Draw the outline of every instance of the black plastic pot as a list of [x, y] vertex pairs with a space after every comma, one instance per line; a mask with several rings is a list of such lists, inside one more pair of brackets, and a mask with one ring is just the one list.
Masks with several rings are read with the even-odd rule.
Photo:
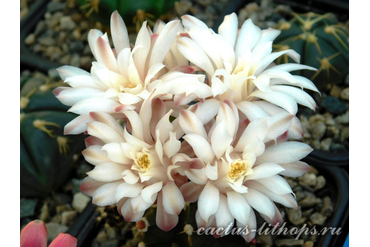
[[98, 233], [99, 228], [97, 227], [98, 223], [96, 218], [99, 214], [97, 210], [96, 209], [97, 207], [90, 202], [81, 214], [76, 220], [74, 224], [69, 229], [68, 233], [78, 239], [77, 246], [78, 247], [82, 247], [91, 246], [92, 241], [94, 238]]
[[324, 164], [319, 161], [315, 162], [310, 160], [310, 165], [312, 165], [318, 169], [321, 175], [323, 175], [326, 179], [326, 184], [325, 188], [321, 190], [318, 194], [319, 196], [330, 195], [335, 205], [333, 210], [333, 214], [326, 224], [326, 227], [336, 228], [337, 229], [341, 228], [341, 235], [336, 235], [326, 234], [321, 236], [316, 246], [323, 247], [332, 247], [343, 246], [344, 243], [349, 232], [349, 175], [345, 169], [333, 166], [328, 166]]
[[43, 17], [47, 9], [47, 5], [51, 0], [41, 0], [31, 8], [28, 14], [25, 18], [21, 23], [20, 28], [20, 65], [21, 70], [27, 69], [34, 70], [38, 70], [46, 73], [49, 69], [56, 68], [60, 66], [58, 63], [51, 61], [39, 55], [32, 53], [29, 49], [24, 42], [28, 35], [36, 28], [37, 24]]
[[311, 12], [309, 11], [315, 12], [320, 14], [328, 12], [332, 12], [340, 14], [344, 14], [348, 15], [349, 13], [349, 1], [347, 0], [274, 0], [276, 3], [289, 5], [293, 8], [292, 9], [298, 12]]

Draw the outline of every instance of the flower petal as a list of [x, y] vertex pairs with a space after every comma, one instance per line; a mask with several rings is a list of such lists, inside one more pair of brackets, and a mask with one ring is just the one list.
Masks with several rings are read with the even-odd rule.
[[58, 72], [62, 80], [64, 81], [69, 77], [79, 75], [85, 76], [89, 76], [91, 77], [90, 73], [87, 72], [87, 71], [80, 68], [68, 65], [64, 65], [56, 69]]
[[311, 168], [307, 163], [301, 161], [297, 161], [293, 162], [284, 164], [278, 164], [285, 169], [280, 174], [280, 175], [292, 177], [299, 177], [311, 170]]
[[219, 228], [223, 227], [224, 229], [231, 224], [235, 223], [234, 222], [234, 218], [231, 212], [230, 211], [227, 198], [224, 195], [220, 194], [220, 197], [219, 208], [215, 215], [216, 224], [218, 228]]
[[163, 205], [163, 199], [162, 192], [159, 192], [158, 195], [157, 202], [156, 221], [157, 226], [164, 231], [166, 231], [166, 232], [172, 229], [177, 225], [179, 217], [175, 214], [168, 214], [165, 210], [164, 206]]
[[123, 111], [123, 112], [127, 117], [129, 121], [132, 128], [131, 135], [141, 140], [142, 141], [144, 141], [143, 130], [143, 125], [140, 117], [138, 113], [135, 111], [125, 110], [127, 111]]
[[189, 31], [192, 27], [197, 26], [199, 26], [203, 28], [208, 30], [208, 26], [203, 22], [195, 17], [190, 15], [184, 15], [180, 18], [182, 19], [182, 23]]
[[180, 190], [182, 194], [185, 201], [188, 202], [195, 202], [198, 200], [199, 196], [202, 191], [204, 186], [202, 185], [197, 184], [191, 181], [188, 182], [181, 186]]
[[56, 88], [58, 89], [53, 90], [53, 92], [57, 99], [63, 104], [69, 106], [71, 106], [82, 100], [94, 97], [102, 96], [102, 91], [97, 89], [91, 88], [80, 88], [60, 87]]
[[139, 221], [142, 217], [144, 215], [145, 211], [141, 211], [134, 213], [133, 209], [131, 205], [131, 203], [132, 199], [130, 198], [124, 203], [123, 204], [119, 210], [119, 212], [123, 215], [124, 219], [128, 222], [135, 222]]
[[106, 143], [113, 142], [124, 142], [124, 139], [112, 128], [106, 124], [105, 124], [101, 122], [96, 122], [96, 121], [88, 124], [87, 131], [89, 135], [94, 136], [100, 139]]
[[250, 122], [249, 124], [243, 133], [235, 146], [234, 150], [237, 152], [250, 152], [255, 153], [258, 157], [264, 150], [265, 146], [263, 142], [268, 132], [267, 119], [265, 118], [259, 118]]
[[213, 130], [211, 137], [211, 141], [212, 149], [218, 160], [219, 159], [224, 155], [224, 154], [226, 150], [230, 145], [233, 140], [232, 135], [231, 137], [229, 133], [227, 130], [226, 121], [224, 120], [214, 126], [216, 126]]
[[162, 189], [163, 201], [163, 206], [165, 211], [169, 214], [174, 214], [179, 215], [181, 211], [184, 207], [185, 206], [185, 202], [183, 197], [179, 189], [174, 182], [169, 181]]
[[110, 46], [109, 47], [109, 43], [100, 36], [100, 38], [99, 36], [95, 45], [95, 56], [98, 62], [102, 64], [108, 68], [109, 69], [116, 72], [117, 71], [117, 61]]
[[274, 205], [268, 197], [261, 193], [256, 190], [249, 188], [248, 193], [243, 194], [246, 200], [249, 204], [249, 205], [262, 214], [266, 215], [266, 216], [272, 220], [273, 219], [275, 214], [275, 210]]
[[100, 30], [96, 29], [91, 29], [88, 34], [88, 43], [91, 51], [94, 57], [96, 58], [95, 53], [95, 46], [96, 42], [99, 37], [103, 36], [103, 34]]
[[80, 186], [80, 190], [85, 194], [91, 197], [92, 197], [95, 191], [101, 186], [107, 183], [95, 180], [88, 176], [84, 178]]
[[50, 243], [49, 247], [67, 247], [65, 246], [72, 247], [76, 247], [77, 245], [77, 238], [74, 237], [69, 234], [63, 233], [59, 233], [57, 237]]
[[274, 193], [280, 195], [282, 195], [286, 194], [293, 193], [291, 188], [287, 181], [282, 177], [278, 175], [274, 175], [267, 178], [266, 178], [257, 179], [256, 181], [260, 183], [270, 190]]
[[262, 193], [268, 197], [269, 199], [285, 206], [285, 207], [296, 208], [298, 207], [297, 202], [293, 196], [291, 195], [293, 194], [287, 194], [279, 195], [274, 193], [270, 190], [268, 189], [260, 183], [259, 182], [250, 180], [245, 184], [250, 188], [252, 188]]
[[144, 201], [148, 203], [154, 203], [156, 199], [157, 195], [157, 194], [162, 188], [163, 182], [161, 181], [156, 183], [155, 183], [151, 185], [147, 186], [142, 190], [141, 195]]
[[153, 203], [148, 202], [143, 199], [141, 195], [138, 196], [131, 199], [131, 206], [133, 210], [133, 213], [136, 214], [139, 212], [143, 212], [149, 208]]
[[84, 114], [88, 114], [90, 112], [94, 111], [101, 112], [114, 113], [114, 107], [118, 106], [120, 104], [119, 103], [111, 99], [105, 98], [91, 98], [83, 100], [82, 100], [78, 102], [67, 111], [72, 112], [80, 115]]
[[169, 158], [170, 158], [179, 152], [179, 151], [181, 147], [181, 141], [179, 141], [176, 137], [176, 133], [174, 132], [170, 132], [170, 139], [166, 142], [164, 143], [163, 148], [165, 155]]
[[246, 228], [250, 231], [246, 234], [242, 234], [242, 236], [245, 240], [248, 243], [254, 239], [257, 231], [256, 232], [257, 226], [257, 222], [255, 214], [253, 210], [251, 210], [250, 213], [249, 220], [248, 218], [248, 223], [246, 226], [237, 221], [237, 227], [239, 228], [243, 228], [248, 227]]
[[294, 87], [281, 85], [277, 85], [275, 86], [271, 86], [270, 89], [276, 92], [280, 92], [285, 94], [291, 97], [299, 104], [307, 107], [313, 110], [317, 107], [317, 103], [316, 105], [315, 101], [309, 94], [302, 90]]
[[251, 121], [252, 121], [257, 118], [262, 118], [270, 116], [263, 110], [253, 102], [243, 101], [239, 103], [238, 102], [237, 106], [240, 111]]
[[136, 184], [139, 180], [139, 176], [135, 175], [131, 170], [126, 170], [121, 174], [124, 181], [129, 184]]
[[106, 206], [115, 204], [117, 201], [115, 196], [117, 187], [122, 183], [122, 181], [118, 181], [116, 182], [108, 183], [101, 186], [94, 192], [93, 197], [92, 203], [98, 206]]
[[219, 54], [218, 49], [220, 49], [214, 41], [213, 43], [213, 36], [218, 34], [213, 33], [213, 31], [209, 30], [210, 29], [206, 30], [204, 28], [197, 26], [195, 26], [190, 29], [188, 33], [192, 39], [192, 40], [196, 42], [212, 61], [216, 68], [223, 68], [223, 62], [221, 57]]
[[87, 122], [91, 121], [91, 118], [89, 114], [80, 114], [82, 115], [78, 116], [65, 125], [64, 130], [64, 134], [67, 135], [75, 135], [83, 133], [86, 131], [87, 131]]
[[271, 146], [267, 148], [263, 154], [257, 158], [256, 163], [257, 164], [259, 164], [269, 162], [273, 162], [278, 164], [283, 163], [289, 163], [297, 161], [303, 158], [309, 154], [313, 149], [308, 145], [301, 142], [290, 141], [286, 142], [280, 143], [275, 146]]
[[198, 202], [198, 210], [200, 215], [203, 220], [207, 222], [208, 221], [210, 216], [215, 214], [217, 211], [219, 207], [220, 194], [218, 189], [211, 183], [213, 182], [207, 182], [206, 186], [203, 189], [199, 197]]
[[267, 135], [267, 139], [276, 141], [277, 138], [288, 130], [291, 124], [294, 117], [294, 115], [291, 115], [287, 113], [279, 113], [270, 117], [268, 120], [269, 131]]
[[126, 168], [122, 165], [114, 163], [103, 163], [99, 165], [94, 167], [94, 169], [87, 173], [92, 179], [103, 182], [109, 182], [117, 180], [122, 178], [121, 172], [122, 173], [125, 169]]
[[125, 24], [122, 18], [119, 14], [117, 10], [112, 13], [110, 21], [111, 25], [111, 33], [114, 46], [117, 53], [118, 54], [125, 48], [129, 48], [130, 44], [127, 29]]
[[188, 110], [180, 110], [179, 121], [179, 123], [181, 127], [185, 134], [196, 134], [206, 139], [207, 138], [207, 134], [204, 128], [202, 123], [197, 116], [192, 112]]
[[110, 161], [107, 156], [107, 153], [101, 149], [103, 147], [100, 145], [92, 145], [82, 151], [82, 155], [83, 155], [85, 160], [89, 163], [93, 165], [98, 165], [101, 163], [109, 162]]
[[300, 55], [295, 51], [291, 49], [287, 49], [289, 50], [286, 50], [278, 52], [273, 52], [262, 60], [263, 61], [260, 61], [256, 67], [257, 68], [254, 74], [257, 76], [258, 75], [263, 71], [277, 58], [281, 56], [286, 54], [288, 56], [292, 58], [295, 62], [299, 63], [300, 57]]
[[[245, 225], [249, 222], [248, 221], [251, 209], [250, 205], [247, 202], [245, 198], [243, 195], [234, 191], [228, 191], [227, 194], [227, 200], [230, 211], [234, 218], [238, 221]], [[247, 195], [249, 193], [249, 189], [248, 191]]]
[[164, 59], [176, 37], [177, 33], [179, 30], [180, 24], [179, 20], [175, 20], [168, 22], [163, 29], [156, 40], [152, 50], [150, 59], [149, 66], [150, 67], [157, 63], [162, 63]]
[[22, 230], [20, 236], [20, 246], [23, 247], [35, 247], [33, 246], [42, 247], [47, 247], [47, 241], [48, 233], [45, 226], [44, 222], [40, 220], [34, 220], [27, 224]]
[[90, 116], [92, 120], [97, 121], [103, 123], [107, 125], [115, 131], [121, 137], [123, 137], [123, 128], [113, 116], [107, 113], [101, 112], [90, 112]]
[[123, 183], [119, 185], [116, 190], [116, 194], [115, 196], [117, 201], [121, 200], [123, 198], [127, 197], [132, 198], [137, 196], [141, 193], [142, 189], [145, 186], [142, 184], [138, 184], [140, 183], [133, 184]]
[[278, 174], [285, 170], [281, 166], [275, 163], [263, 163], [253, 168], [253, 173], [248, 175], [246, 178], [248, 180], [252, 180], [264, 178], [267, 178], [274, 175]]
[[210, 163], [213, 159], [215, 155], [214, 154], [211, 146], [207, 140], [201, 136], [196, 134], [188, 134], [183, 137], [184, 141], [185, 140], [191, 145], [194, 151], [198, 158], [202, 160], [205, 163]]
[[213, 65], [212, 64], [210, 60], [206, 54], [197, 43], [189, 38], [183, 37], [177, 40], [179, 50], [188, 60], [202, 69], [209, 75], [213, 75], [214, 71]]
[[233, 48], [234, 48], [236, 40], [238, 29], [238, 19], [236, 14], [235, 13], [231, 13], [231, 14], [225, 16], [223, 21], [219, 27], [218, 30], [218, 34], [222, 36], [229, 45]]
[[263, 92], [259, 90], [257, 90], [250, 94], [248, 98], [257, 97], [263, 99], [276, 105], [281, 107], [286, 110], [291, 114], [295, 115], [296, 114], [298, 109], [295, 100], [289, 96], [283, 93], [277, 92]]
[[184, 172], [186, 176], [187, 176], [189, 180], [197, 184], [203, 185], [204, 184], [207, 182], [207, 177], [204, 168], [200, 169], [190, 168], [192, 169], [185, 170]]
[[148, 58], [151, 45], [151, 40], [149, 32], [147, 26], [147, 21], [144, 21], [137, 35], [137, 37], [135, 43], [135, 47], [141, 47], [135, 52], [134, 61], [141, 79], [143, 82], [145, 79], [145, 75], [147, 58]]
[[247, 19], [243, 24], [240, 30], [237, 41], [236, 40], [235, 51], [237, 57], [241, 57], [247, 49], [248, 50], [252, 50], [259, 40], [262, 34], [261, 30], [258, 26], [254, 25], [251, 19]]
[[107, 152], [107, 155], [109, 159], [110, 160], [117, 163], [124, 164], [128, 164], [132, 163], [132, 160], [128, 158], [127, 157], [122, 149], [122, 147], [121, 143], [108, 143], [103, 146], [102, 149], [103, 150]]

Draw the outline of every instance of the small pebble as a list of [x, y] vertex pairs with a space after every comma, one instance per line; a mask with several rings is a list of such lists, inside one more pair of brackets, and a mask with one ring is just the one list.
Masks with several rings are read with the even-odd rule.
[[289, 221], [295, 226], [300, 225], [306, 221], [306, 218], [304, 217], [302, 217], [302, 212], [300, 208], [298, 209], [287, 208], [287, 213]]
[[44, 224], [48, 233], [48, 241], [51, 241], [56, 238], [59, 233], [66, 233], [68, 231], [68, 227], [54, 222], [49, 222]]
[[66, 211], [61, 214], [61, 224], [67, 226], [71, 225], [73, 219], [76, 218], [77, 214], [77, 212], [75, 211]]
[[337, 98], [332, 96], [325, 96], [321, 102], [321, 107], [325, 109], [329, 112], [336, 115], [344, 113], [347, 109], [347, 106]]
[[276, 246], [302, 246], [304, 244], [304, 240], [300, 239], [277, 239], [275, 242]]
[[72, 30], [76, 27], [76, 23], [74, 22], [70, 16], [64, 16], [60, 18], [60, 28], [63, 30]]
[[35, 42], [35, 35], [34, 33], [30, 33], [26, 38], [24, 42], [25, 42], [26, 45], [33, 45]]
[[324, 224], [327, 218], [328, 217], [326, 217], [320, 213], [316, 212], [317, 213], [312, 214], [310, 217], [311, 222], [315, 225], [320, 225], [320, 226]]
[[91, 199], [91, 198], [85, 195], [81, 192], [79, 192], [75, 194], [74, 195], [72, 203], [72, 207], [80, 213], [83, 211]]
[[298, 202], [299, 206], [301, 206], [303, 208], [312, 207], [321, 202], [321, 199], [316, 197], [314, 194], [307, 191], [305, 191], [306, 196], [305, 197], [304, 199]]
[[328, 217], [332, 215], [333, 211], [333, 205], [332, 201], [330, 197], [327, 196], [323, 198], [323, 206], [320, 212], [323, 215]]
[[343, 90], [342, 91], [340, 95], [340, 98], [344, 100], [349, 100], [349, 87], [348, 87]]

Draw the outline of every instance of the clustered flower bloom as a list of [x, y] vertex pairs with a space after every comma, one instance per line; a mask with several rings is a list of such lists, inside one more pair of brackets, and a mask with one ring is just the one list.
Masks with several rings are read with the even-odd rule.
[[[149, 207], [156, 205], [156, 225], [167, 232], [177, 225], [180, 213], [187, 202], [197, 202], [196, 220], [198, 227], [225, 227], [236, 222], [237, 227], [256, 228], [255, 210], [270, 224], [281, 223], [282, 217], [275, 203], [294, 208], [298, 206], [290, 186], [282, 176], [298, 177], [310, 170], [310, 166], [300, 160], [313, 150], [306, 144], [288, 139], [300, 139], [303, 133], [300, 121], [296, 116], [298, 104], [315, 109], [317, 104], [303, 89], [319, 92], [311, 81], [301, 76], [291, 75], [290, 71], [315, 68], [298, 64], [300, 56], [293, 50], [272, 52], [272, 42], [281, 32], [273, 29], [262, 30], [253, 24], [251, 20], [246, 20], [239, 31], [236, 13], [225, 16], [217, 34], [196, 18], [188, 15], [182, 16], [182, 21], [174, 20], [167, 23], [157, 22], [152, 31], [144, 21], [134, 45], [129, 43], [127, 28], [116, 10], [111, 16], [111, 31], [114, 50], [110, 47], [107, 35], [98, 30], [91, 30], [88, 37], [91, 50], [97, 61], [93, 63], [90, 73], [71, 66], [63, 66], [58, 69], [61, 77], [70, 86], [55, 88], [54, 93], [61, 102], [71, 107], [69, 111], [80, 115], [65, 126], [65, 134], [87, 133], [86, 148], [83, 152], [85, 159], [96, 167], [88, 173], [81, 186], [81, 190], [92, 198], [94, 204], [104, 206], [116, 204], [119, 212], [128, 221], [138, 222]], [[276, 65], [273, 61], [283, 55], [288, 55], [298, 63]], [[255, 231], [243, 237], [249, 242], [254, 238]]]

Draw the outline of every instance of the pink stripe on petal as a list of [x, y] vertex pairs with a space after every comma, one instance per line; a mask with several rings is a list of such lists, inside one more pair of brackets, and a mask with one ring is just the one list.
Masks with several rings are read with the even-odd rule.
[[109, 69], [115, 72], [118, 72], [117, 67], [117, 61], [111, 48], [107, 42], [101, 37], [100, 36], [97, 40], [95, 47], [95, 56], [98, 62], [103, 64], [104, 65]]
[[163, 204], [163, 199], [162, 192], [159, 192], [158, 194], [157, 203], [156, 222], [157, 226], [164, 231], [169, 231], [175, 227], [177, 225], [178, 221], [178, 215], [174, 214], [168, 214], [165, 210]]

